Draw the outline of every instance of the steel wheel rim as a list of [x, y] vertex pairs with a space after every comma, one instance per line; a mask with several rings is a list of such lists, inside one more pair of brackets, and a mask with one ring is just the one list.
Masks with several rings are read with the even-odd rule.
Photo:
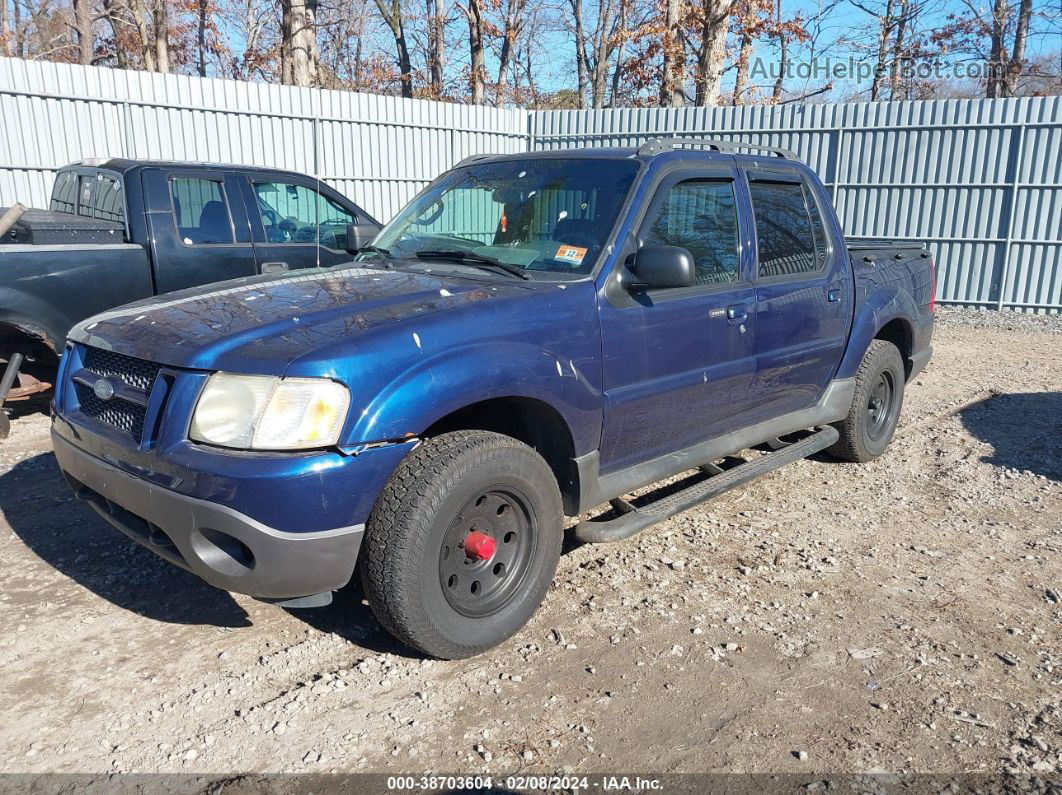
[[884, 435], [891, 420], [895, 395], [895, 386], [891, 372], [887, 370], [880, 373], [870, 392], [867, 408], [867, 432], [869, 439], [878, 440]]
[[[446, 530], [439, 552], [439, 575], [441, 589], [449, 605], [460, 614], [474, 618], [482, 618], [496, 613], [509, 603], [526, 578], [534, 551], [537, 526], [529, 501], [517, 490], [507, 486], [490, 486], [476, 493], [459, 509]], [[488, 560], [475, 559], [465, 552], [465, 542], [472, 532], [485, 534], [496, 542], [495, 552]]]

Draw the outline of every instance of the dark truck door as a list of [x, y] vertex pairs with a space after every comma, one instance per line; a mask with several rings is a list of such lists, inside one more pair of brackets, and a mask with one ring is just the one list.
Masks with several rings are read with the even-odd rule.
[[835, 243], [826, 223], [827, 198], [797, 171], [749, 169], [747, 175], [754, 220], [757, 257], [755, 310], [757, 374], [750, 391], [750, 403], [755, 404], [755, 420], [765, 419], [812, 406], [819, 400], [841, 359], [847, 340], [854, 299], [846, 247]]
[[356, 247], [347, 237], [349, 224], [358, 227], [364, 245], [379, 231], [380, 225], [366, 213], [326, 185], [310, 177], [249, 172], [240, 175], [246, 205], [249, 209], [257, 263], [260, 272], [273, 272], [317, 266], [326, 267], [350, 261], [352, 257], [350, 250]]
[[157, 294], [180, 289], [255, 274], [256, 269], [249, 225], [236, 175], [230, 171], [173, 168], [147, 170], [143, 176], [152, 236], [152, 255]]
[[603, 350], [603, 384], [606, 400], [600, 455], [602, 472], [608, 473], [690, 445], [741, 426], [747, 392], [755, 367], [751, 260], [741, 247], [743, 217], [736, 189], [736, 170], [725, 167], [684, 167], [664, 173], [637, 232], [638, 245], [671, 245], [688, 249], [695, 260], [696, 278], [692, 287], [649, 290], [634, 294], [626, 306], [614, 306], [611, 300], [602, 300], [600, 312]]

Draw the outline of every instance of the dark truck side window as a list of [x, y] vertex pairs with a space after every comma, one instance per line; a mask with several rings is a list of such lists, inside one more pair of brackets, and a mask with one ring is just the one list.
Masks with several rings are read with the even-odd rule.
[[124, 193], [121, 182], [116, 178], [100, 176], [96, 187], [94, 199], [94, 215], [96, 219], [124, 223]]
[[351, 213], [327, 197], [308, 187], [289, 183], [269, 182], [254, 182], [253, 186], [267, 241], [271, 243], [316, 243], [319, 225], [320, 242], [323, 246], [342, 250], [346, 248], [346, 226], [357, 221]]
[[750, 179], [750, 190], [756, 224], [759, 276], [765, 278], [816, 272], [824, 265], [826, 257], [825, 233], [817, 207], [803, 184], [796, 182], [769, 182]]
[[175, 178], [170, 181], [174, 215], [180, 238], [185, 245], [230, 243], [234, 242], [232, 222], [221, 181], [197, 178]]
[[50, 205], [50, 211], [69, 213], [76, 213], [78, 182], [76, 173], [72, 171], [66, 171], [58, 173], [53, 190]]
[[645, 244], [676, 246], [687, 249], [693, 256], [696, 268], [694, 282], [698, 285], [733, 283], [739, 279], [738, 234], [735, 195], [731, 181], [687, 180], [676, 184], [669, 188], [659, 214], [645, 236]]

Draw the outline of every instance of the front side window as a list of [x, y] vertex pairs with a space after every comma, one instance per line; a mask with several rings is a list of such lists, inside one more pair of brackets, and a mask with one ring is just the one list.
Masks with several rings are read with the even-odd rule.
[[341, 250], [346, 248], [346, 225], [356, 222], [354, 215], [328, 197], [306, 186], [280, 182], [254, 182], [254, 189], [266, 239], [269, 243], [317, 243], [319, 232], [321, 245]]
[[571, 279], [590, 274], [602, 253], [639, 168], [636, 162], [625, 160], [556, 158], [476, 163], [453, 170], [436, 180], [398, 214], [373, 241], [397, 257], [415, 258], [419, 252], [444, 251], [487, 257], [519, 268], [534, 278]]
[[[801, 183], [750, 181], [750, 190], [756, 225], [759, 276], [765, 278], [814, 272], [821, 268], [826, 258], [825, 234], [814, 201]], [[813, 224], [811, 207], [815, 207]]]
[[659, 212], [643, 237], [643, 244], [675, 246], [688, 249], [695, 263], [694, 285], [702, 285], [731, 283], [739, 280], [739, 243], [735, 196], [732, 181], [686, 180], [668, 188]]
[[120, 180], [114, 178], [101, 175], [98, 179], [94, 197], [94, 215], [95, 219], [124, 223], [124, 192]]
[[174, 216], [180, 238], [185, 245], [230, 243], [234, 241], [232, 223], [224, 192], [219, 181], [194, 178], [175, 178], [170, 182]]

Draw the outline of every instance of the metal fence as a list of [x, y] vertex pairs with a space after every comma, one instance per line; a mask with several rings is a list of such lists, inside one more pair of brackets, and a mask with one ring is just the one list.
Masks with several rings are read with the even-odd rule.
[[232, 162], [281, 167], [318, 175], [385, 221], [429, 180], [467, 155], [585, 146], [633, 145], [655, 136], [711, 136], [793, 148], [815, 168], [830, 188], [847, 234], [927, 241], [939, 262], [938, 295], [941, 302], [1042, 312], [1062, 310], [1062, 97], [699, 109], [637, 109], [531, 112], [241, 82], [0, 59], [0, 206], [17, 200], [38, 206], [46, 202], [56, 168], [89, 156], [118, 156]]

